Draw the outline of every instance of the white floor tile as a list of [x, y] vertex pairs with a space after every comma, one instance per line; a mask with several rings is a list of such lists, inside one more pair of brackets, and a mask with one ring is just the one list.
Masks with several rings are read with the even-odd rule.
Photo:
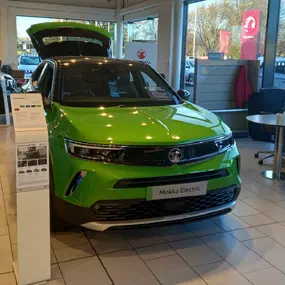
[[146, 264], [157, 278], [162, 285], [175, 285], [179, 284], [184, 285], [207, 285], [177, 254], [173, 256], [165, 257], [153, 260], [147, 261]]
[[58, 264], [53, 264], [51, 267], [51, 279], [62, 279], [62, 275]]
[[243, 202], [239, 200], [238, 200], [236, 205], [233, 211], [231, 212], [235, 215], [239, 217], [254, 215], [260, 214], [260, 212]]
[[55, 233], [51, 235], [51, 243], [54, 249], [71, 246], [79, 245], [88, 243], [88, 241], [83, 232], [79, 230], [77, 230], [75, 231], [63, 232], [59, 233]]
[[275, 221], [269, 217], [263, 214], [259, 214], [261, 215], [256, 215], [244, 217], [241, 218], [250, 225], [255, 227], [256, 226], [264, 225], [269, 224], [276, 223], [276, 221]]
[[265, 225], [257, 227], [257, 231], [258, 230], [266, 235], [279, 243], [284, 246], [285, 246], [285, 226], [284, 226], [281, 224], [272, 224], [268, 225]]
[[3, 193], [1, 187], [0, 189], [0, 208], [4, 208], [5, 207]]
[[167, 244], [159, 244], [157, 245], [156, 245], [148, 247], [139, 248], [136, 250], [139, 255], [144, 261], [148, 260], [155, 259], [168, 256], [174, 255], [177, 253]]
[[56, 280], [51, 280], [46, 283], [43, 284], [47, 285], [66, 285], [66, 284], [63, 279], [54, 279]]
[[4, 194], [8, 194], [15, 193], [16, 191], [16, 182], [14, 177], [14, 179], [9, 176], [1, 175], [1, 180], [3, 191]]
[[122, 234], [110, 231], [104, 232], [102, 232], [88, 231], [87, 235], [92, 245], [96, 251], [96, 253], [100, 255], [102, 254], [109, 253], [122, 250], [130, 249], [131, 247], [127, 240], [126, 239]]
[[246, 198], [250, 198], [258, 196], [257, 195], [247, 190], [242, 187], [241, 190], [241, 191], [238, 198], [241, 200]]
[[169, 225], [161, 227], [157, 227], [159, 228], [157, 229], [159, 234], [166, 242], [170, 242], [189, 238], [194, 237], [194, 233], [183, 224], [178, 224], [176, 225]]
[[243, 185], [244, 188], [249, 191], [257, 195], [265, 198], [270, 201], [275, 202], [279, 201], [283, 201], [285, 200], [285, 196], [265, 186], [258, 183], [250, 183], [252, 184], [247, 184]]
[[170, 246], [188, 263], [191, 267], [193, 266], [197, 266], [207, 264], [212, 262], [221, 261], [222, 259], [219, 255], [210, 248], [203, 243], [200, 239], [196, 238], [191, 238], [193, 239], [183, 240], [179, 241], [170, 243]]
[[271, 269], [267, 269], [255, 272], [244, 274], [245, 277], [254, 285], [266, 285], [270, 284], [279, 285], [284, 285], [285, 283], [285, 275], [281, 272], [275, 268], [269, 268]]
[[11, 251], [10, 252], [6, 252], [0, 253], [0, 274], [5, 273], [12, 272], [13, 270], [13, 259]]
[[271, 265], [254, 252], [250, 250], [245, 246], [227, 233], [220, 234], [212, 235], [203, 237], [202, 240], [211, 248], [215, 251], [232, 266], [240, 272], [245, 273], [252, 272], [271, 267]]
[[[78, 284], [91, 285], [97, 284], [104, 285], [108, 285], [112, 284], [112, 283], [100, 262], [96, 256], [93, 257], [80, 259], [72, 261], [61, 263], [59, 264], [65, 281], [67, 285], [80, 285]], [[120, 268], [119, 264], [117, 264], [117, 267]]]
[[4, 193], [5, 208], [6, 208], [7, 215], [12, 215], [17, 213], [16, 195], [16, 193], [6, 194]]
[[131, 230], [126, 232], [125, 236], [126, 238], [133, 248], [145, 247], [158, 244], [165, 243], [165, 242], [160, 235], [159, 237], [159, 232], [154, 232], [153, 228], [151, 229], [145, 228], [141, 228], [143, 229], [137, 229]]
[[248, 198], [243, 200], [244, 202], [253, 207], [262, 213], [276, 221], [281, 222], [281, 221], [285, 221], [285, 209], [284, 209], [269, 201], [261, 197], [256, 197], [252, 198]]
[[285, 264], [284, 260], [285, 254], [285, 248], [278, 243], [271, 239], [267, 237], [263, 238], [251, 240], [243, 242], [244, 246], [245, 245], [261, 256], [267, 261], [274, 266], [280, 270], [284, 273], [285, 273]]
[[265, 235], [259, 231], [254, 228], [249, 228], [245, 229], [237, 230], [229, 232], [228, 233], [239, 241], [244, 241], [258, 238], [265, 237]]
[[8, 227], [8, 225], [6, 215], [5, 208], [0, 208], [0, 236], [3, 235], [9, 234]]
[[285, 201], [281, 201], [279, 202], [275, 202], [277, 205], [283, 208], [285, 208]]
[[225, 262], [216, 262], [218, 263], [214, 263], [202, 266], [196, 267], [194, 267], [194, 269], [202, 278], [209, 285], [250, 285], [250, 282], [244, 278], [241, 274]]
[[16, 214], [14, 215], [7, 215], [8, 226], [9, 228], [9, 232], [12, 244], [17, 244], [17, 216]]
[[125, 251], [121, 251], [113, 253], [102, 255], [100, 257], [105, 267], [113, 281], [117, 285], [146, 285], [144, 284], [153, 285], [158, 285], [158, 282], [152, 273], [143, 262], [134, 250], [127, 250]]
[[245, 222], [239, 218], [231, 214], [228, 214], [212, 219], [213, 223], [214, 222], [220, 227], [226, 231], [230, 231], [238, 229], [241, 229], [249, 227], [249, 225]]
[[223, 232], [223, 229], [218, 226], [213, 222], [210, 220], [205, 220], [201, 221], [191, 222], [185, 224], [194, 234], [196, 236], [201, 236], [218, 233]]
[[16, 280], [14, 274], [15, 273], [9, 273], [5, 274], [0, 274], [0, 284], [3, 285], [17, 285]]
[[51, 246], [51, 264], [53, 264], [57, 263], [57, 261], [53, 250]]
[[88, 244], [78, 245], [70, 247], [56, 248], [54, 250], [57, 261], [60, 262], [72, 260], [86, 257], [90, 257], [94, 255], [95, 255], [95, 253], [89, 243]]

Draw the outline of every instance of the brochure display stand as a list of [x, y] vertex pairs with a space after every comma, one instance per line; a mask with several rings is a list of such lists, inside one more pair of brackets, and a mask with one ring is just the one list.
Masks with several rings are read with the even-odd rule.
[[19, 285], [35, 284], [49, 280], [51, 276], [50, 253], [50, 232], [49, 189], [49, 156], [48, 135], [44, 113], [42, 98], [40, 94], [31, 93], [29, 94], [11, 94], [11, 102], [15, 133], [16, 151], [16, 175], [17, 209], [18, 245], [18, 260], [14, 263], [14, 267]]

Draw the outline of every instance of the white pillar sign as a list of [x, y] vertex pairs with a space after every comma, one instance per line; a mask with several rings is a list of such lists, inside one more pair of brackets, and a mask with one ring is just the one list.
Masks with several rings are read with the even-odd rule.
[[157, 43], [153, 42], [127, 42], [126, 45], [126, 59], [132, 60], [141, 61], [151, 66], [152, 68], [157, 69]]
[[[16, 148], [16, 175], [17, 211], [18, 245], [18, 259], [14, 266], [17, 279], [19, 285], [37, 284], [41, 282], [49, 280], [51, 276], [50, 253], [50, 222], [49, 199], [49, 156], [48, 135], [42, 99], [41, 94], [33, 93], [25, 94], [11, 94], [11, 103], [14, 125]], [[35, 224], [37, 228], [35, 231]]]

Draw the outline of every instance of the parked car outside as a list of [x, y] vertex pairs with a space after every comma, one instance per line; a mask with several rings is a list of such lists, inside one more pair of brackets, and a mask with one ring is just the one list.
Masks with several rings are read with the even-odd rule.
[[186, 59], [185, 64], [185, 84], [188, 85], [193, 86], [194, 84], [195, 65], [195, 60], [193, 59]]
[[[52, 223], [58, 230], [66, 222], [101, 231], [115, 227], [141, 225], [201, 218], [228, 213], [233, 209], [240, 191], [240, 157], [231, 130], [214, 114], [181, 98], [156, 71], [146, 64], [132, 61], [108, 58], [111, 35], [106, 31], [94, 26], [70, 23], [50, 23], [34, 25], [28, 31], [32, 41], [43, 61], [35, 71], [26, 86], [28, 92], [42, 92], [49, 135], [50, 157], [50, 185], [52, 216]], [[66, 40], [45, 45], [42, 37], [52, 38], [56, 35]]]
[[26, 71], [25, 72], [25, 79], [28, 79], [35, 70], [41, 61], [40, 57], [37, 55], [25, 54], [27, 55], [20, 55], [19, 57], [18, 66], [18, 70]]

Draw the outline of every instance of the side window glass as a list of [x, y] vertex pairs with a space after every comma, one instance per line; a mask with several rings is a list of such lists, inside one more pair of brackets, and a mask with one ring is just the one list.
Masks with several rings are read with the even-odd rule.
[[144, 80], [145, 86], [146, 86], [151, 89], [153, 88], [154, 89], [158, 88], [157, 87], [157, 86], [156, 82], [149, 77], [146, 73], [142, 72], [141, 73], [141, 74]]
[[39, 66], [32, 75], [31, 79], [31, 83], [33, 87], [34, 90], [38, 90], [38, 82], [41, 75], [43, 71], [45, 66], [47, 65], [45, 64], [43, 64]]
[[38, 88], [43, 97], [47, 99], [49, 98], [51, 92], [53, 76], [53, 69], [52, 65], [48, 64], [44, 71], [43, 75], [40, 78], [38, 84]]

